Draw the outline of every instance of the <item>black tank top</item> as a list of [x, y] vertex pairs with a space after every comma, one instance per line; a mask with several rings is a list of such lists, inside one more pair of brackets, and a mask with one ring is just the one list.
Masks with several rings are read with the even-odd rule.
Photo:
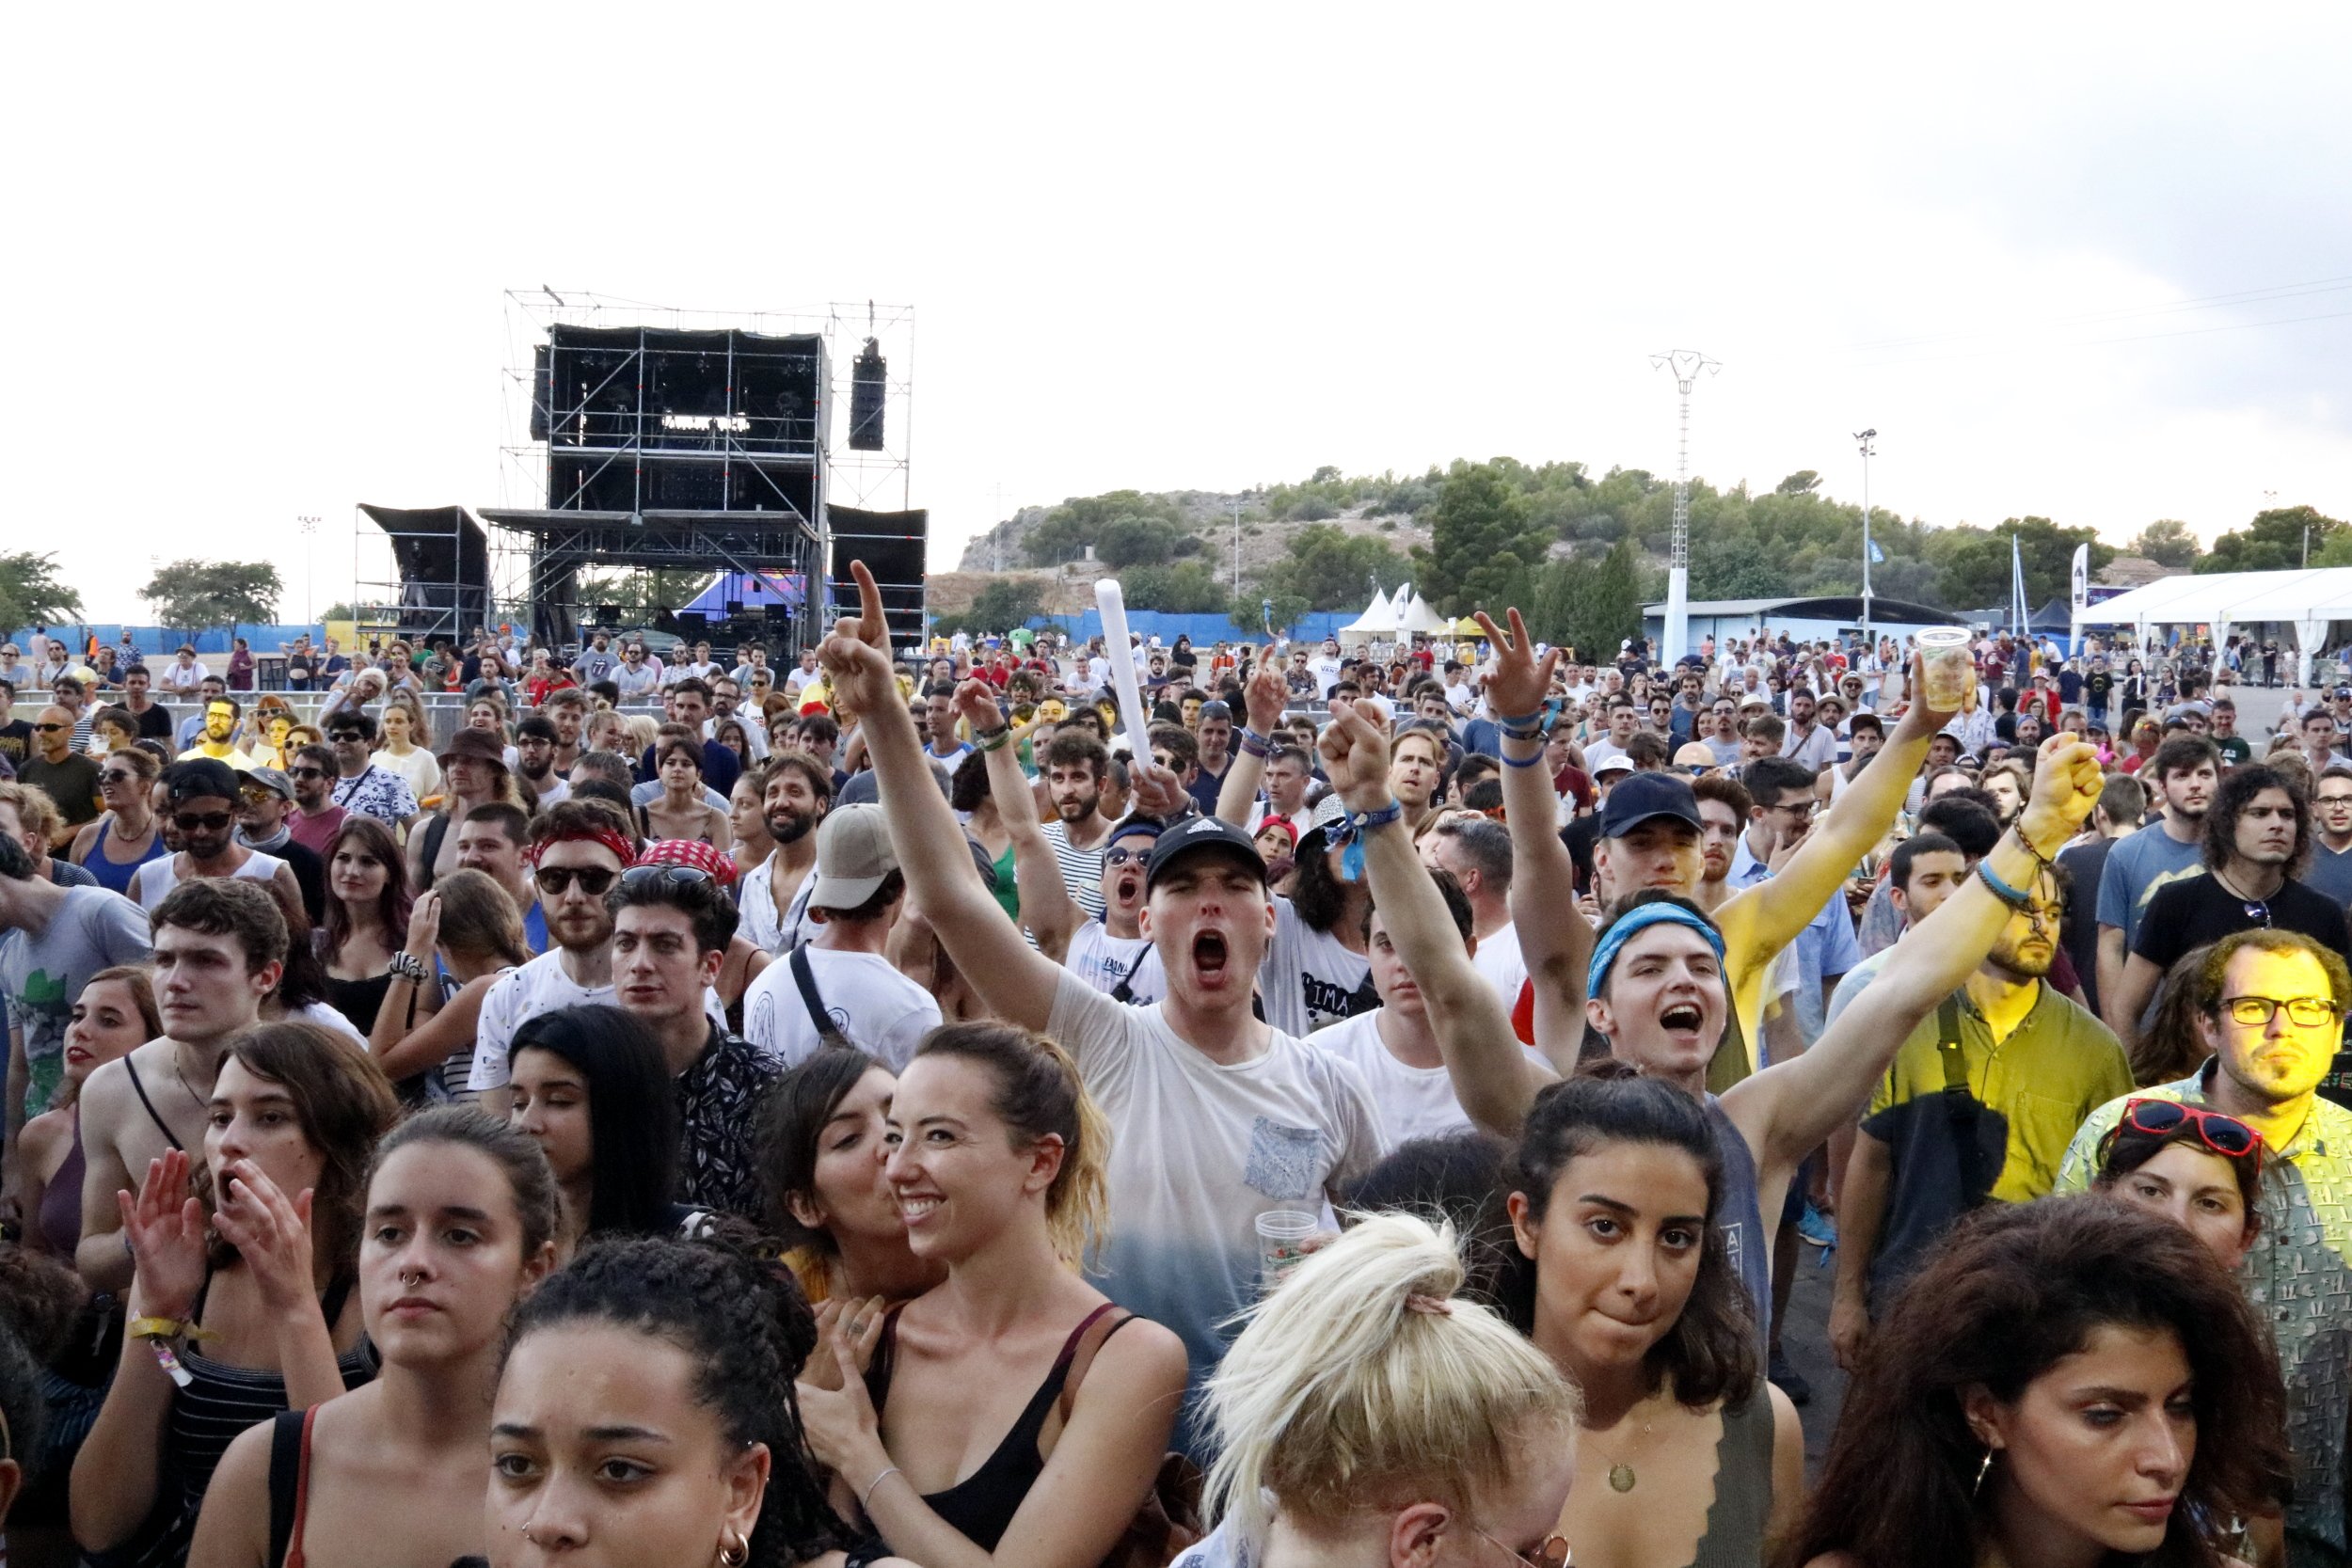
[[[935, 1513], [983, 1550], [993, 1553], [1046, 1464], [1038, 1448], [1047, 1417], [1061, 1394], [1083, 1338], [1104, 1315], [1120, 1310], [1107, 1301], [1096, 1308], [1070, 1334], [1046, 1376], [1004, 1439], [972, 1475], [944, 1492], [926, 1495], [923, 1500]], [[903, 1303], [890, 1309], [866, 1378], [869, 1394], [877, 1413], [885, 1407], [895, 1357], [896, 1326]], [[1133, 1316], [1127, 1314], [1114, 1321], [1101, 1338], [1105, 1339]]]

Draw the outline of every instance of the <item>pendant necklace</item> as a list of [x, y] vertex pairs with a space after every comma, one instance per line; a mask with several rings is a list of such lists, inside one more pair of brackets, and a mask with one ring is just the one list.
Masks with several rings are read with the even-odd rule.
[[[1613, 1460], [1607, 1474], [1608, 1483], [1613, 1491], [1619, 1494], [1629, 1493], [1637, 1485], [1638, 1476], [1632, 1465], [1622, 1461]], [[1637, 1443], [1649, 1436], [1654, 1421], [1645, 1421], [1636, 1436]], [[1612, 1457], [1604, 1450], [1600, 1456], [1606, 1460]], [[1590, 1442], [1590, 1434], [1586, 1433], [1586, 1440]]]

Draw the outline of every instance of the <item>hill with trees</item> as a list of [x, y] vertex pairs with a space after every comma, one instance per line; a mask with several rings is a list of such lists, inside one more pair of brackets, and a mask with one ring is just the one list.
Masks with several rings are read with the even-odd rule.
[[[1057, 613], [1087, 608], [1093, 576], [1117, 571], [1132, 605], [1174, 611], [1240, 611], [1245, 623], [1269, 599], [1279, 626], [1307, 611], [1352, 610], [1408, 578], [1442, 613], [1516, 603], [1527, 610], [1538, 636], [1585, 646], [1609, 646], [1638, 626], [1640, 604], [1663, 597], [1672, 521], [1673, 483], [1645, 470], [1497, 457], [1413, 475], [1348, 476], [1327, 466], [1305, 480], [1236, 493], [1118, 491], [1024, 510], [966, 547], [964, 573], [1029, 571], [1025, 588], [978, 586], [993, 612], [1029, 603]], [[2012, 536], [2036, 605], [2066, 593], [2074, 550], [2088, 543], [2094, 575], [2122, 554], [2181, 570], [2240, 570], [2297, 565], [2308, 527], [2312, 564], [2352, 564], [2352, 529], [2306, 506], [2268, 510], [2204, 550], [2185, 522], [2157, 518], [2121, 547], [2043, 515], [2018, 515], [1990, 527], [1872, 512], [1873, 593], [1963, 613], [2009, 602]], [[1691, 483], [1691, 597], [1701, 600], [1858, 593], [1861, 585], [1862, 508], [1825, 494], [1819, 471], [1800, 468], [1767, 490]]]

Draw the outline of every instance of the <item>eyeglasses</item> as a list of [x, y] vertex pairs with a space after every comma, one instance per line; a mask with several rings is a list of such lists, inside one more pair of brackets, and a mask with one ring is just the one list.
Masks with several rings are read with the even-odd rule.
[[582, 892], [591, 896], [600, 896], [607, 893], [620, 875], [616, 870], [601, 867], [584, 867], [541, 866], [535, 870], [535, 880], [541, 892], [560, 897], [577, 881]]
[[1148, 859], [1148, 850], [1106, 849], [1102, 858], [1105, 868], [1131, 863], [1141, 863]]
[[314, 779], [322, 779], [327, 776], [325, 770], [317, 768], [305, 766], [289, 769], [289, 776], [294, 780]]
[[333, 744], [358, 743], [364, 740], [361, 733], [355, 730], [330, 732], [328, 738]]
[[2127, 1100], [2122, 1121], [2134, 1131], [2152, 1136], [2164, 1137], [2185, 1124], [2194, 1127], [2205, 1147], [2231, 1159], [2260, 1156], [2264, 1142], [2262, 1134], [2239, 1118], [2169, 1101], [2148, 1099]]
[[[700, 867], [679, 864], [649, 864], [633, 867], [621, 875], [620, 883], [624, 889], [636, 889], [662, 882], [682, 886], [708, 883], [714, 880], [711, 873]], [[589, 887], [591, 893], [598, 890]]]
[[53, 733], [71, 729], [70, 725], [52, 722], [37, 722], [32, 726], [37, 732], [45, 733]]
[[1571, 1554], [1569, 1544], [1560, 1533], [1551, 1534], [1531, 1551], [1517, 1551], [1482, 1529], [1471, 1525], [1472, 1532], [1530, 1568], [1569, 1568]]
[[172, 818], [174, 825], [183, 832], [218, 832], [229, 828], [233, 818], [230, 812], [198, 814], [190, 813], [175, 814]]
[[123, 768], [102, 769], [101, 776], [102, 784], [126, 784], [137, 782], [138, 776], [135, 771]]
[[2280, 999], [2251, 995], [2244, 995], [2223, 999], [2222, 1007], [2233, 1022], [2247, 1026], [2267, 1026], [2280, 1009], [2284, 1007], [2291, 1022], [2301, 1027], [2320, 1027], [2338, 1022], [2342, 1016], [2332, 998], [2310, 997]]

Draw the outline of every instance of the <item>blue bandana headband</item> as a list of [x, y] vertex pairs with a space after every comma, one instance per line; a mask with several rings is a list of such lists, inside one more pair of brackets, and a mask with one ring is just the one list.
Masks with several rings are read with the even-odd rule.
[[1661, 900], [1637, 906], [1614, 921], [1597, 939], [1588, 968], [1586, 996], [1598, 996], [1624, 944], [1642, 930], [1663, 924], [1678, 924], [1703, 935], [1721, 964], [1725, 952], [1723, 937], [1714, 925], [1705, 917], [1677, 904]]

